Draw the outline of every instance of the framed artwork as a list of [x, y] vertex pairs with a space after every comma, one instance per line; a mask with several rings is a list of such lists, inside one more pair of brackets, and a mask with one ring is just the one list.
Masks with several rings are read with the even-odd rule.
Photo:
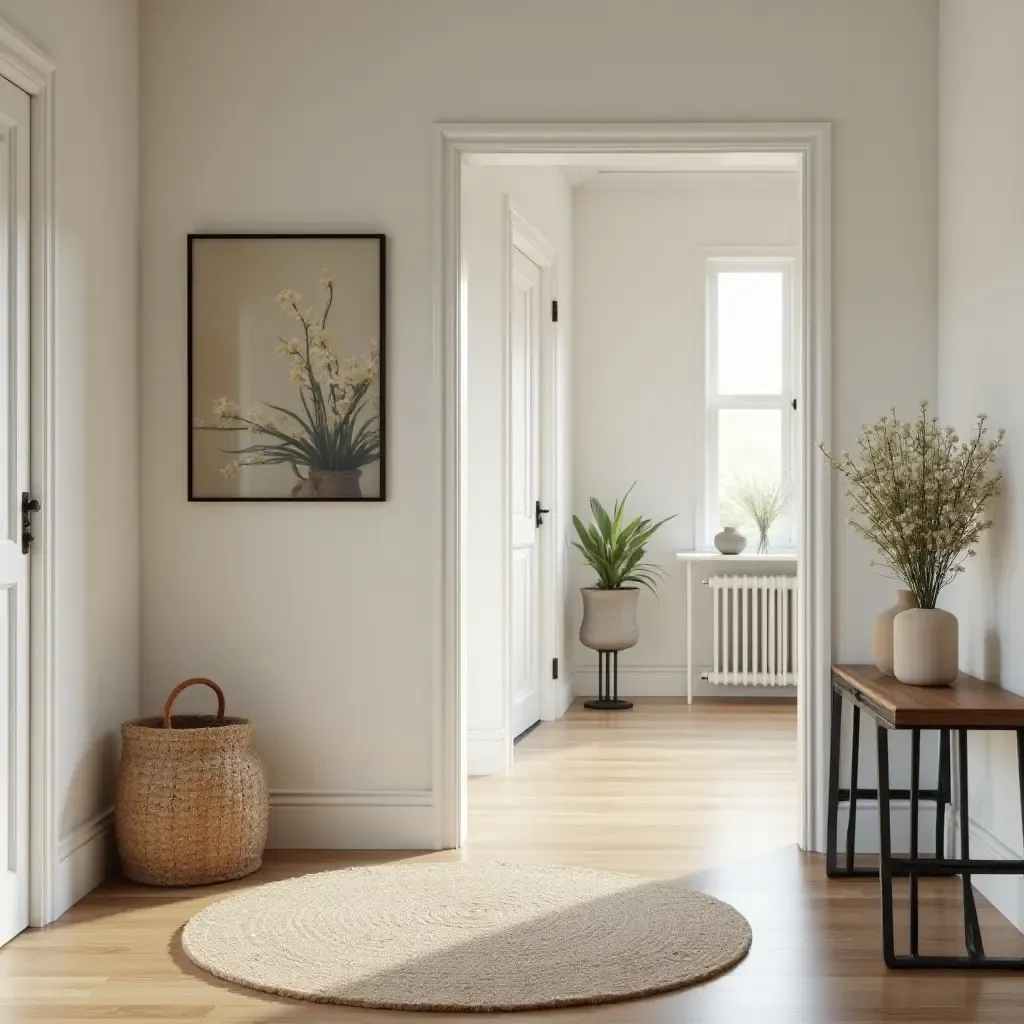
[[386, 314], [386, 240], [383, 234], [194, 234], [188, 236], [188, 496], [190, 501], [384, 501], [386, 492], [385, 318]]

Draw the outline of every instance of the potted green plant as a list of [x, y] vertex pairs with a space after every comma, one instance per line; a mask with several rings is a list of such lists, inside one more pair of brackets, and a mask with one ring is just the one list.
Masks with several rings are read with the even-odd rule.
[[[876, 662], [883, 672], [891, 663], [893, 673], [901, 682], [922, 685], [941, 685], [953, 682], [958, 674], [958, 624], [954, 615], [935, 606], [941, 590], [962, 573], [980, 535], [993, 524], [982, 516], [987, 504], [1000, 491], [1001, 475], [991, 467], [1005, 434], [1001, 429], [993, 440], [987, 437], [986, 417], [980, 414], [971, 438], [963, 442], [952, 427], [941, 427], [937, 418], [928, 417], [928, 401], [921, 401], [915, 423], [901, 423], [894, 410], [860, 432], [858, 458], [845, 451], [833, 457], [820, 445], [827, 462], [845, 476], [852, 508], [851, 527], [878, 549], [889, 572], [909, 590], [892, 610], [882, 613], [876, 632]], [[886, 640], [892, 653], [887, 657]]]
[[653, 593], [663, 573], [659, 566], [644, 561], [647, 545], [654, 533], [674, 516], [655, 522], [641, 516], [625, 523], [625, 505], [632, 486], [621, 499], [615, 501], [610, 514], [596, 497], [589, 500], [594, 520], [586, 526], [578, 516], [573, 515], [573, 524], [579, 540], [572, 542], [598, 576], [595, 585], [581, 588], [584, 611], [579, 637], [585, 646], [597, 651], [620, 651], [634, 646], [638, 640], [637, 604], [640, 586], [646, 587]]

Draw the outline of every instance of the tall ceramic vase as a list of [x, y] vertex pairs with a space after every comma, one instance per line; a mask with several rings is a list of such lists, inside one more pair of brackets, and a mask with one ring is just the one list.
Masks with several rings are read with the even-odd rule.
[[913, 685], [932, 686], [949, 685], [958, 677], [958, 623], [955, 615], [940, 609], [911, 608], [896, 615], [893, 625], [894, 676], [901, 682]]
[[875, 620], [873, 636], [873, 646], [875, 665], [883, 675], [892, 676], [894, 672], [893, 624], [897, 615], [906, 610], [917, 607], [917, 601], [913, 591], [902, 589], [897, 592], [897, 599], [895, 604], [880, 613]]

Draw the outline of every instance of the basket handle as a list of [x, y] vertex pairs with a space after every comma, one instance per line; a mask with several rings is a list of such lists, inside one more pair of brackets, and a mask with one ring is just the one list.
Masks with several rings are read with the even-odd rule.
[[219, 685], [208, 678], [193, 678], [182, 682], [173, 689], [168, 697], [163, 710], [163, 728], [168, 729], [172, 728], [171, 712], [173, 704], [177, 698], [185, 689], [194, 685], [201, 684], [211, 688], [217, 696], [218, 703], [217, 718], [221, 723], [225, 715], [225, 696]]

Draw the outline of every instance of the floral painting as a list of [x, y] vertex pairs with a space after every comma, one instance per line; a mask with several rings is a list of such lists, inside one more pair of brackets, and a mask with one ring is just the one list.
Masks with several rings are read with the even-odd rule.
[[383, 500], [385, 496], [384, 320], [385, 308], [385, 237], [377, 235], [256, 236], [196, 235], [189, 237], [189, 494], [190, 500]]

